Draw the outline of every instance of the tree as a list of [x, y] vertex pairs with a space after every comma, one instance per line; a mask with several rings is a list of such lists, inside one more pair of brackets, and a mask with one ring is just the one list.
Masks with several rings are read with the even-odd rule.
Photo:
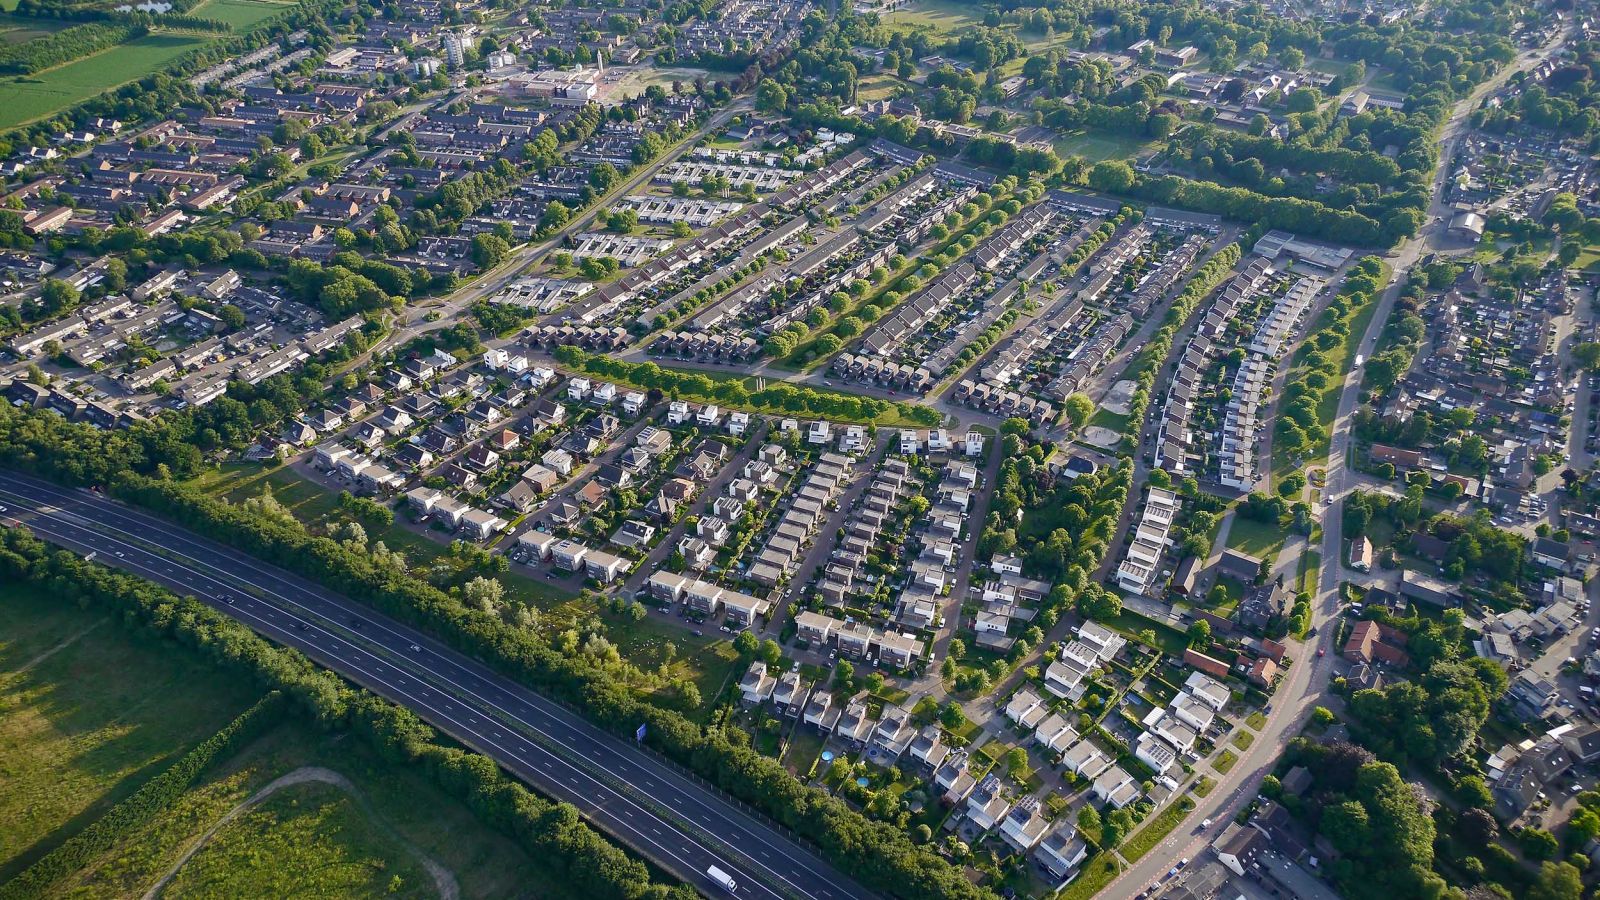
[[946, 729], [957, 730], [966, 724], [967, 718], [959, 704], [954, 701], [949, 701], [940, 710], [940, 722]]
[[1086, 804], [1080, 808], [1076, 820], [1078, 831], [1091, 843], [1099, 846], [1102, 836], [1104, 825], [1098, 812], [1092, 805]]
[[473, 236], [471, 243], [471, 253], [473, 261], [482, 269], [490, 269], [502, 262], [510, 252], [510, 246], [506, 241], [497, 235], [487, 232], [483, 232]]
[[1134, 171], [1127, 163], [1120, 160], [1104, 160], [1091, 167], [1088, 174], [1088, 183], [1091, 188], [1108, 193], [1125, 193], [1134, 185], [1136, 178]]
[[842, 690], [849, 690], [853, 687], [854, 675], [854, 667], [847, 661], [840, 661], [837, 665], [834, 676], [834, 685]]
[[1538, 877], [1525, 895], [1526, 900], [1579, 900], [1583, 889], [1581, 872], [1575, 867], [1565, 862], [1551, 862], [1547, 861], [1542, 864]]
[[1525, 827], [1517, 833], [1517, 840], [1518, 844], [1529, 858], [1537, 860], [1550, 860], [1559, 849], [1559, 844], [1553, 834], [1542, 829], [1530, 827]]
[[1067, 421], [1074, 430], [1080, 429], [1086, 425], [1095, 412], [1094, 404], [1088, 397], [1080, 393], [1073, 393], [1063, 401], [1063, 412]]
[[1188, 646], [1192, 648], [1204, 648], [1210, 644], [1212, 631], [1209, 622], [1203, 619], [1199, 619], [1190, 626], [1187, 632], [1187, 638]]
[[1580, 342], [1573, 347], [1572, 353], [1574, 362], [1587, 371], [1600, 371], [1600, 342]]
[[752, 633], [748, 631], [742, 631], [733, 639], [733, 646], [741, 659], [748, 661], [754, 659], [759, 647], [759, 639]]
[[776, 666], [782, 661], [782, 651], [780, 645], [774, 640], [769, 638], [761, 642], [760, 647], [760, 654], [762, 659], [769, 666]]
[[480, 610], [489, 611], [497, 609], [503, 601], [504, 587], [498, 580], [477, 575], [462, 586], [463, 601], [469, 606]]

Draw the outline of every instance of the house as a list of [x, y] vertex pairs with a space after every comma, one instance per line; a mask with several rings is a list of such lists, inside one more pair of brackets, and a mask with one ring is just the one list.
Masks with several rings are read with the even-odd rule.
[[937, 724], [929, 724], [922, 729], [910, 744], [909, 751], [911, 757], [921, 764], [923, 771], [931, 773], [936, 771], [951, 751], [943, 742], [943, 732]]
[[1559, 699], [1559, 691], [1550, 681], [1540, 677], [1530, 669], [1524, 669], [1513, 678], [1505, 697], [1506, 702], [1514, 713], [1525, 720], [1540, 720], [1553, 711]]
[[551, 559], [557, 568], [571, 572], [578, 572], [583, 566], [584, 560], [590, 551], [586, 546], [569, 539], [563, 539], [551, 547]]
[[950, 753], [943, 765], [939, 767], [934, 776], [934, 783], [941, 793], [941, 797], [945, 803], [952, 805], [963, 802], [976, 787], [977, 782], [970, 770], [968, 750], [957, 750]]
[[1212, 846], [1220, 862], [1237, 876], [1244, 876], [1247, 869], [1251, 868], [1262, 853], [1268, 849], [1270, 843], [1265, 833], [1250, 825], [1244, 825], [1234, 822], [1229, 824]]
[[1183, 658], [1184, 663], [1218, 679], [1226, 678], [1230, 670], [1228, 665], [1222, 661], [1201, 653], [1192, 649], [1185, 649]]
[[984, 451], [985, 438], [982, 433], [975, 431], [968, 431], [964, 440], [964, 452], [967, 457], [977, 457], [982, 455]]
[[1078, 740], [1077, 732], [1063, 715], [1053, 712], [1038, 724], [1034, 732], [1034, 741], [1050, 751], [1059, 754], [1064, 752]]
[[1218, 574], [1229, 576], [1246, 584], [1254, 584], [1261, 576], [1262, 562], [1260, 558], [1232, 549], [1225, 549], [1221, 555], [1217, 564]]
[[1048, 714], [1048, 709], [1044, 705], [1042, 700], [1032, 689], [1025, 687], [1015, 693], [1004, 708], [1006, 717], [1023, 728], [1031, 730]]
[[825, 734], [832, 734], [843, 711], [834, 704], [832, 692], [822, 689], [814, 690], [804, 712], [804, 722]]
[[1370, 571], [1373, 558], [1373, 544], [1364, 534], [1356, 538], [1351, 544], [1348, 563], [1350, 568], [1363, 572]]
[[752, 663], [739, 683], [743, 702], [747, 705], [753, 706], [764, 702], [773, 695], [777, 681], [768, 672], [768, 668], [765, 662], [758, 660]]
[[486, 540], [505, 528], [508, 523], [492, 513], [476, 509], [468, 509], [461, 517], [459, 528], [472, 538], [481, 541]]
[[1235, 619], [1243, 627], [1256, 631], [1264, 631], [1272, 620], [1285, 614], [1289, 607], [1289, 592], [1280, 582], [1275, 581], [1249, 588], [1235, 611]]
[[1157, 775], [1163, 775], [1176, 764], [1177, 754], [1173, 747], [1150, 732], [1145, 732], [1140, 735], [1135, 746], [1135, 757], [1144, 763]]
[[1088, 739], [1084, 739], [1075, 744], [1064, 753], [1061, 760], [1063, 766], [1081, 778], [1095, 778], [1111, 766], [1113, 762], [1106, 753]]
[[1094, 779], [1091, 791], [1096, 798], [1117, 808], [1124, 808], [1136, 800], [1141, 794], [1137, 783], [1129, 773], [1120, 766], [1113, 765]]
[[1214, 721], [1215, 713], [1210, 705], [1191, 694], [1181, 692], [1168, 706], [1169, 713], [1186, 725], [1199, 733], [1203, 733], [1209, 729]]
[[1460, 604], [1460, 598], [1455, 589], [1447, 583], [1437, 578], [1412, 570], [1404, 570], [1401, 575], [1399, 592], [1402, 597], [1439, 609], [1457, 608]]
[[1190, 672], [1183, 688], [1187, 694], [1219, 713], [1225, 709], [1232, 695], [1228, 688], [1202, 671]]
[[1374, 621], [1364, 620], [1356, 623], [1343, 649], [1344, 658], [1354, 663], [1365, 663], [1384, 662], [1400, 667], [1408, 666], [1410, 660], [1406, 651], [1407, 637], [1404, 633]]
[[797, 671], [789, 671], [779, 678], [772, 696], [773, 703], [780, 713], [788, 717], [798, 717], [802, 712], [810, 690], [811, 684]]
[[1070, 821], [1062, 821], [1057, 824], [1034, 849], [1033, 858], [1058, 884], [1065, 883], [1088, 855], [1088, 846]]
[[1569, 571], [1571, 564], [1571, 549], [1568, 544], [1548, 537], [1538, 537], [1533, 543], [1530, 551], [1534, 562], [1561, 572]]
[[689, 420], [690, 414], [689, 404], [684, 401], [675, 400], [669, 403], [667, 418], [668, 423], [672, 425], [684, 424]]
[[1531, 763], [1518, 762], [1493, 783], [1491, 790], [1496, 816], [1503, 821], [1509, 823], [1517, 820], [1530, 808], [1540, 793], [1542, 784], [1534, 773]]
[[998, 776], [991, 773], [983, 778], [967, 798], [965, 807], [967, 819], [976, 831], [990, 831], [1010, 813], [1011, 804], [1005, 797], [1002, 782]]
[[1043, 838], [1050, 824], [1044, 816], [1040, 799], [1031, 795], [1022, 798], [1014, 805], [1001, 822], [999, 830], [1002, 838], [1015, 849], [1024, 853], [1033, 849]]
[[631, 562], [625, 558], [597, 550], [592, 550], [585, 555], [584, 562], [586, 575], [602, 583], [611, 583], [631, 568]]
[[547, 532], [537, 529], [533, 529], [524, 532], [518, 536], [516, 544], [529, 562], [540, 562], [550, 558], [552, 549], [559, 539]]
[[879, 751], [878, 759], [885, 765], [892, 765], [906, 752], [916, 735], [916, 727], [912, 724], [910, 710], [905, 707], [893, 704], [885, 704], [871, 739], [871, 745]]
[[1248, 680], [1261, 687], [1271, 689], [1279, 676], [1280, 668], [1274, 660], [1266, 657], [1262, 657], [1255, 660], [1251, 665], [1247, 675]]

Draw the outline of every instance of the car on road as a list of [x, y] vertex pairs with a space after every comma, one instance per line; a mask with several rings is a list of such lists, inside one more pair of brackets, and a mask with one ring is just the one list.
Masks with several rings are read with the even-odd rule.
[[410, 650], [413, 652], [421, 652], [421, 647], [417, 644], [414, 643], [410, 645]]
[[1318, 648], [1317, 655], [1320, 658], [1325, 657], [1326, 653], [1326, 648]]
[[1201, 823], [1201, 829], [1203, 830], [1208, 829], [1212, 825], [1213, 821], [1211, 818], [1205, 818]]

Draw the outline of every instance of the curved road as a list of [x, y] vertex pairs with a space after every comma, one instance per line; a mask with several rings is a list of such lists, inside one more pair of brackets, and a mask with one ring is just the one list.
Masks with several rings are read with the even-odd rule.
[[65, 489], [27, 476], [0, 471], [0, 521], [25, 525], [44, 539], [196, 597], [278, 643], [290, 646], [353, 682], [405, 707], [546, 795], [572, 804], [593, 824], [710, 897], [727, 895], [704, 873], [716, 864], [739, 881], [736, 897], [835, 900], [873, 896], [795, 840], [705, 784], [417, 630], [252, 557], [90, 492]]

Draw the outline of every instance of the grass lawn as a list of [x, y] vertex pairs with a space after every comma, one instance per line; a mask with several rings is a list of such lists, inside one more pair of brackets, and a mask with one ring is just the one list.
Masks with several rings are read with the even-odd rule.
[[1286, 539], [1286, 529], [1235, 514], [1229, 533], [1227, 545], [1229, 549], [1234, 549], [1268, 561], [1275, 560]]
[[1574, 263], [1573, 268], [1580, 271], [1600, 270], [1600, 246], [1594, 245], [1585, 246]]
[[1237, 763], [1238, 759], [1237, 755], [1230, 750], [1224, 750], [1213, 763], [1213, 767], [1219, 772], [1225, 774]]
[[1169, 806], [1144, 824], [1122, 847], [1121, 854], [1130, 863], [1135, 862], [1144, 856], [1171, 833], [1194, 807], [1194, 802], [1186, 797]]
[[1084, 157], [1092, 162], [1110, 159], [1126, 160], [1135, 157], [1152, 146], [1152, 142], [1097, 131], [1079, 130], [1064, 134], [1052, 142], [1057, 153], [1064, 157], [1074, 155]]
[[1086, 900], [1094, 896], [1114, 879], [1120, 870], [1120, 866], [1113, 853], [1097, 853], [1084, 862], [1076, 879], [1057, 895], [1057, 900]]
[[982, 7], [953, 0], [917, 0], [905, 8], [882, 17], [882, 23], [892, 29], [929, 30], [940, 35], [950, 35], [982, 23]]
[[1088, 426], [1105, 428], [1119, 433], [1123, 432], [1130, 417], [1126, 414], [1119, 414], [1102, 407], [1097, 407], [1095, 412], [1089, 421]]
[[1156, 621], [1129, 609], [1124, 609], [1118, 616], [1102, 623], [1128, 636], [1132, 637], [1147, 629], [1156, 632], [1156, 642], [1162, 650], [1170, 655], [1181, 656], [1187, 645], [1187, 636], [1183, 633], [1163, 622]]
[[1207, 776], [1203, 776], [1198, 779], [1193, 788], [1193, 792], [1198, 796], [1204, 798], [1213, 790], [1216, 784], [1215, 780]]
[[1321, 554], [1317, 551], [1308, 551], [1301, 559], [1302, 564], [1299, 581], [1299, 591], [1306, 593], [1313, 597], [1317, 595], [1319, 587], [1319, 579], [1322, 566]]
[[1249, 731], [1240, 729], [1235, 731], [1231, 738], [1232, 743], [1241, 749], [1249, 749], [1256, 737]]
[[1257, 711], [1252, 713], [1245, 719], [1245, 724], [1253, 730], [1260, 731], [1266, 723], [1266, 717], [1264, 713]]
[[918, 91], [919, 86], [901, 80], [894, 75], [879, 73], [867, 77], [861, 80], [858, 90], [860, 100], [864, 102], [891, 98], [894, 94], [897, 87], [904, 85]]
[[129, 640], [116, 621], [24, 585], [0, 586], [0, 793], [0, 883], [75, 833], [247, 708], [260, 693], [247, 684], [216, 679], [212, 670], [184, 651], [161, 652]]

